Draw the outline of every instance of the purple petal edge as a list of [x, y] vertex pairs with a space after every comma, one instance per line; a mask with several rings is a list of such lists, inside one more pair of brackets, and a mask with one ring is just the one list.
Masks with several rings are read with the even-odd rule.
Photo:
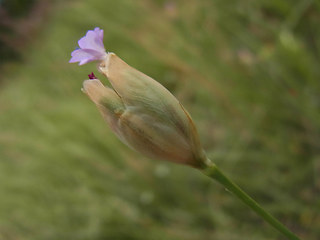
[[104, 52], [102, 55], [100, 52], [90, 49], [77, 49], [71, 53], [72, 58], [69, 61], [69, 63], [79, 62], [79, 65], [82, 65], [89, 62], [97, 60], [101, 60], [105, 57], [106, 53]]

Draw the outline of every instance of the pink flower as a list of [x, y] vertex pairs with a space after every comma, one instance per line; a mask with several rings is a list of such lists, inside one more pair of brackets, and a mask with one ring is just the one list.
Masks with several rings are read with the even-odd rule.
[[103, 30], [102, 30], [98, 27], [97, 27], [93, 30], [89, 30], [86, 35], [87, 36], [82, 37], [78, 42], [80, 48], [75, 50], [71, 54], [72, 58], [70, 59], [69, 63], [79, 62], [79, 65], [82, 65], [92, 61], [99, 60], [103, 60], [106, 56], [107, 54], [104, 47], [103, 40]]

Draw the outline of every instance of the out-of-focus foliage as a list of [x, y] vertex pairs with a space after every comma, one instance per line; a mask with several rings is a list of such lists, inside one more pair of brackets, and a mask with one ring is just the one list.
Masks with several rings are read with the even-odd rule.
[[25, 16], [30, 10], [35, 2], [35, 0], [2, 0], [0, 3], [2, 8], [4, 8], [9, 16], [16, 18], [17, 17]]
[[50, 0], [44, 0], [40, 1], [34, 0], [0, 0], [0, 65], [7, 62], [14, 60], [19, 60], [20, 58], [21, 49], [29, 43], [31, 38], [34, 34], [32, 30], [39, 25], [38, 21], [39, 14], [43, 14], [43, 6], [48, 4]]
[[17, 57], [17, 53], [16, 49], [7, 42], [9, 42], [8, 38], [12, 37], [15, 33], [14, 29], [10, 28], [10, 27], [17, 19], [25, 16], [30, 10], [34, 4], [35, 0], [2, 0], [0, 3], [0, 57], [0, 64], [9, 60]]
[[57, 1], [52, 10], [52, 15], [30, 47], [23, 52], [23, 61], [14, 65], [4, 66], [5, 74], [1, 81], [0, 102], [0, 239], [34, 240], [53, 239], [147, 239], [186, 240], [215, 239], [230, 240], [251, 239], [284, 239], [226, 191], [193, 169], [164, 162], [153, 161], [133, 152], [116, 139], [103, 121], [95, 107], [80, 91], [81, 85], [87, 74], [96, 69], [95, 63], [80, 67], [67, 63], [79, 39], [90, 29], [98, 26], [105, 30], [105, 45], [107, 50], [115, 52], [129, 64], [158, 80], [175, 94], [193, 116], [208, 154], [225, 172], [268, 210], [304, 239], [315, 240], [320, 238], [320, 80], [319, 59], [320, 55], [319, 2], [308, 0], [291, 2], [283, 0], [235, 1], [212, 0], [166, 1], [134, 1], [79, 0], [75, 1]]

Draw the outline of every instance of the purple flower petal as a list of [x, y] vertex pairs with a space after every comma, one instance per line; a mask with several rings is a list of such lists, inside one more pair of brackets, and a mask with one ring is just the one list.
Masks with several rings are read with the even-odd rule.
[[106, 55], [106, 53], [103, 42], [103, 32], [104, 31], [97, 27], [93, 30], [89, 30], [86, 35], [87, 36], [82, 37], [78, 42], [80, 49], [75, 49], [77, 50], [73, 51], [71, 55], [72, 57], [69, 62], [71, 63], [75, 62], [79, 62], [79, 65], [82, 65], [91, 61], [98, 60], [102, 60]]
[[82, 65], [87, 63], [91, 61], [97, 60], [101, 60], [105, 57], [105, 53], [101, 53], [97, 51], [90, 49], [77, 49], [71, 53], [72, 58], [70, 59], [69, 63], [79, 62], [79, 65]]
[[94, 31], [98, 36], [101, 40], [102, 42], [104, 35], [104, 31], [102, 30], [98, 27], [97, 26], [94, 30]]
[[[92, 49], [101, 52], [105, 52], [104, 46], [103, 43], [103, 30], [99, 30], [97, 27], [94, 31], [90, 30], [87, 33], [85, 37], [81, 38], [78, 42], [80, 48], [85, 49]], [[102, 39], [101, 37], [102, 35]]]

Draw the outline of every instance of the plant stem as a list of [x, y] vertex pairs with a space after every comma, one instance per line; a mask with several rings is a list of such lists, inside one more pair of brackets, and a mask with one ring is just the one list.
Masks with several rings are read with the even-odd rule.
[[216, 180], [232, 193], [237, 196], [240, 200], [248, 206], [266, 221], [289, 239], [292, 240], [301, 240], [293, 233], [280, 222], [267, 212], [254, 200], [247, 194], [238, 186], [222, 173], [216, 165], [210, 162], [207, 166], [202, 169], [202, 172], [206, 175]]

